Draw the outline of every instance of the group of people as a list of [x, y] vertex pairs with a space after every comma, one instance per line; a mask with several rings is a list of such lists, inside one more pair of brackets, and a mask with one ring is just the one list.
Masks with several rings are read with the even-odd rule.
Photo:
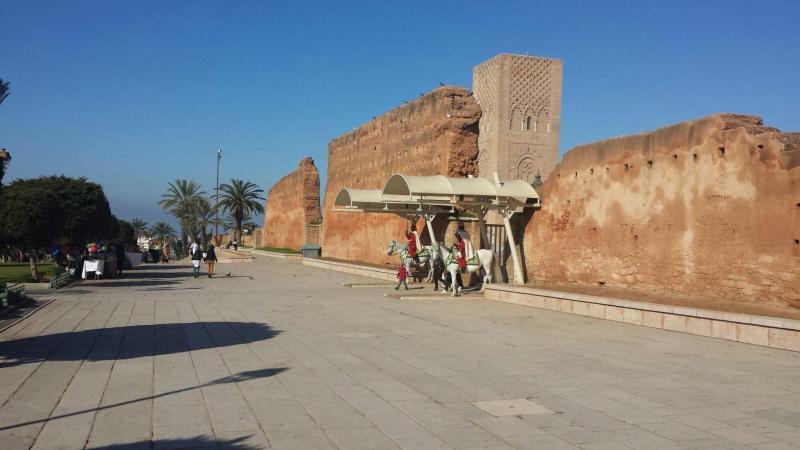
[[193, 269], [193, 277], [196, 278], [200, 275], [200, 265], [203, 260], [207, 263], [208, 269], [208, 277], [211, 278], [214, 272], [214, 266], [217, 260], [214, 244], [207, 243], [205, 249], [201, 249], [201, 247], [197, 242], [193, 242], [190, 247], [190, 252]]
[[[464, 228], [463, 223], [459, 223], [457, 231], [454, 233], [455, 241], [454, 245], [456, 253], [455, 258], [460, 270], [456, 277], [456, 281], [459, 287], [463, 287], [461, 273], [466, 272], [467, 260], [472, 254], [472, 247], [469, 234]], [[450, 273], [446, 271], [445, 265], [441, 258], [435, 258], [432, 263], [434, 287], [434, 291], [439, 291], [439, 283], [443, 283], [443, 288], [442, 292], [446, 292], [450, 287], [453, 281]], [[416, 226], [412, 224], [410, 231], [405, 234], [408, 242], [408, 256], [419, 264], [418, 250], [421, 246]], [[410, 275], [403, 263], [398, 268], [398, 283], [394, 290], [398, 290], [402, 284], [408, 291], [407, 279]]]

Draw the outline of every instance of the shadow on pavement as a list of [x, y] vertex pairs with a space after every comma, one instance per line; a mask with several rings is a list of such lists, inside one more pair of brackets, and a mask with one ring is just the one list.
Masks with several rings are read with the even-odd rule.
[[183, 449], [210, 448], [222, 450], [254, 450], [258, 448], [242, 443], [251, 436], [249, 436], [225, 440], [217, 440], [210, 436], [195, 436], [197, 437], [182, 439], [160, 439], [152, 441], [143, 441], [121, 444], [115, 444], [99, 447], [91, 447], [96, 450], [134, 450], [149, 449], [153, 448], [158, 449]]
[[[204, 384], [174, 390], [151, 396], [143, 397], [136, 399], [95, 408], [91, 408], [41, 419], [0, 427], [0, 431], [21, 427], [74, 416], [92, 412], [100, 411], [143, 401], [151, 400], [204, 387], [222, 384], [233, 383], [262, 378], [271, 377], [289, 369], [286, 368], [270, 368], [243, 372], [214, 380]], [[141, 447], [125, 447], [132, 444], [119, 444], [122, 446], [97, 447], [100, 448], [141, 448], [142, 442], [136, 442]], [[187, 446], [169, 447], [164, 446], [163, 448], [190, 448], [199, 447], [199, 445], [185, 445]], [[224, 448], [249, 448], [247, 447], [221, 447]], [[159, 444], [163, 441], [158, 441]]]
[[123, 280], [116, 278], [117, 279], [109, 280], [85, 281], [79, 284], [83, 287], [134, 287], [143, 286], [166, 285], [171, 285], [178, 284], [178, 281], [146, 279], [132, 280]]
[[44, 361], [78, 361], [82, 360], [95, 361], [125, 359], [180, 353], [189, 351], [245, 344], [270, 339], [281, 332], [265, 324], [250, 322], [194, 322], [102, 328], [44, 335], [0, 342], [0, 358], [6, 358], [0, 364], [0, 368]]

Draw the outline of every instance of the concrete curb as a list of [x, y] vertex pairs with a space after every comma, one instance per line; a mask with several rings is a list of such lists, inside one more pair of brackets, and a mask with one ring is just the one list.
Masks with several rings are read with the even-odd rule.
[[303, 256], [300, 254], [290, 254], [260, 250], [253, 249], [248, 251], [250, 254], [266, 256], [274, 258], [282, 259], [297, 260], [303, 259]]
[[358, 275], [392, 282], [396, 280], [397, 273], [393, 270], [389, 269], [385, 269], [356, 264], [332, 261], [314, 258], [303, 258], [303, 265], [325, 269], [338, 271], [355, 275]]
[[539, 308], [643, 326], [745, 343], [773, 348], [800, 352], [800, 321], [795, 320], [701, 309], [563, 292], [536, 288], [498, 284], [486, 285], [485, 294], [487, 299], [525, 306]]

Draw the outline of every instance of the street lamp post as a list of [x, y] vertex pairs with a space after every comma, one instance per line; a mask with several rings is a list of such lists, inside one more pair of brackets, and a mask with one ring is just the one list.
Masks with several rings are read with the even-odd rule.
[[221, 149], [218, 148], [216, 162], [217, 160], [216, 173], [216, 180], [215, 213], [215, 237], [216, 245], [220, 246], [218, 229], [219, 225], [219, 210], [218, 206], [219, 198], [219, 172], [220, 162], [222, 155]]

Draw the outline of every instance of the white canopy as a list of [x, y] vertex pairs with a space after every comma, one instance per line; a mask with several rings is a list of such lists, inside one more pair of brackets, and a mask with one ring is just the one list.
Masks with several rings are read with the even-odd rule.
[[415, 213], [452, 212], [454, 207], [464, 208], [483, 207], [490, 209], [508, 209], [519, 211], [526, 207], [539, 206], [539, 195], [532, 186], [523, 180], [514, 180], [498, 185], [484, 178], [456, 178], [439, 175], [431, 176], [414, 176], [395, 174], [388, 179], [382, 190], [367, 190], [344, 188], [337, 195], [334, 205], [335, 211], [378, 211]]

